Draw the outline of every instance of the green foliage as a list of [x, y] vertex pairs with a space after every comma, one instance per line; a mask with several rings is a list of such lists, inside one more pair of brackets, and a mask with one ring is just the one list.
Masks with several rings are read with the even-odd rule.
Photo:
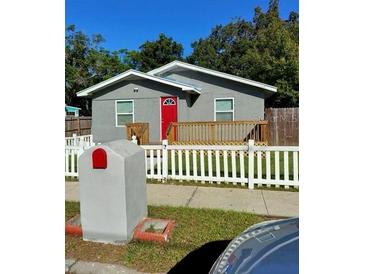
[[100, 46], [100, 44], [104, 42], [104, 38], [99, 34], [90, 37], [78, 30], [77, 32], [74, 25], [69, 25], [66, 30], [65, 61], [65, 75], [66, 79], [65, 84], [65, 103], [69, 105], [81, 107], [83, 115], [91, 115], [90, 99], [81, 98], [76, 96], [77, 92], [118, 74], [128, 69], [128, 66], [121, 61], [120, 55], [126, 51], [123, 49], [111, 52]]
[[204, 39], [200, 39], [192, 44], [193, 52], [186, 60], [191, 63], [258, 81], [277, 86], [279, 91], [265, 102], [267, 106], [282, 107], [298, 106], [299, 101], [299, 17], [297, 13], [291, 12], [288, 20], [283, 20], [279, 18], [278, 4], [278, 0], [270, 0], [268, 12], [264, 13], [260, 8], [256, 8], [252, 22], [248, 22], [242, 19], [237, 19], [230, 23], [224, 26], [220, 25], [216, 26], [208, 37]]
[[176, 42], [170, 37], [165, 36], [164, 34], [160, 34], [158, 39], [155, 41], [147, 41], [140, 46], [138, 51], [131, 51], [127, 52], [124, 61], [130, 66], [138, 70], [145, 72], [151, 70], [175, 60], [182, 60], [183, 50], [182, 44]]
[[[202, 38], [192, 43], [193, 53], [185, 59], [190, 63], [269, 84], [278, 87], [278, 92], [266, 100], [266, 107], [291, 107], [299, 105], [299, 15], [295, 12], [291, 12], [287, 20], [282, 20], [279, 16], [279, 9], [278, 0], [270, 0], [267, 12], [263, 12], [259, 7], [255, 9], [252, 21], [246, 21], [239, 18], [234, 20], [226, 25], [219, 25], [213, 28], [211, 34], [206, 38]], [[83, 109], [83, 114], [90, 114], [90, 100], [77, 97], [75, 93], [131, 68], [146, 72], [175, 60], [183, 60], [183, 46], [171, 38], [161, 33], [156, 41], [147, 41], [140, 46], [138, 50], [129, 51], [124, 49], [111, 52], [99, 46], [104, 42], [104, 38], [100, 35], [89, 37], [83, 33], [75, 30], [75, 25], [70, 25], [66, 31], [66, 103]]]
[[80, 214], [80, 203], [76, 202], [65, 201], [65, 221], [67, 221], [78, 214]]

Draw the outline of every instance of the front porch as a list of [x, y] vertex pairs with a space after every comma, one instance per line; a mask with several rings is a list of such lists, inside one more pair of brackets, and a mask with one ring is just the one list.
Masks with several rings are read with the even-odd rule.
[[[243, 120], [241, 121], [210, 121], [188, 122], [174, 122], [170, 124], [167, 130], [166, 136], [169, 144], [182, 145], [230, 145], [247, 144], [249, 139], [253, 139], [258, 144], [265, 145], [269, 145], [269, 128], [268, 121], [262, 120]], [[149, 123], [130, 123], [126, 125], [126, 133], [127, 139], [131, 140], [133, 135], [137, 137], [138, 144], [143, 145], [152, 144], [149, 139]], [[160, 142], [154, 142], [154, 144], [161, 144], [161, 140]]]

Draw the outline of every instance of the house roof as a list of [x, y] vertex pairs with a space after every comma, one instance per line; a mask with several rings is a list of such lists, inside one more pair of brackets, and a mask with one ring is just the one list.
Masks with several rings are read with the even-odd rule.
[[253, 86], [272, 92], [276, 92], [277, 88], [274, 86], [244, 78], [229, 74], [209, 69], [190, 64], [176, 60], [165, 65], [155, 69], [148, 72], [149, 75], [153, 75], [156, 76], [171, 70], [178, 68], [182, 68], [186, 69], [200, 72], [219, 77], [223, 78], [242, 83]]
[[178, 82], [170, 79], [163, 78], [131, 69], [111, 78], [101, 82], [83, 90], [78, 92], [77, 95], [78, 97], [88, 96], [106, 87], [116, 83], [124, 80], [131, 79], [140, 78], [147, 79], [172, 86], [176, 87], [188, 92], [200, 94], [200, 88], [187, 84]]
[[65, 111], [70, 112], [74, 112], [78, 110], [81, 110], [81, 108], [72, 106], [69, 106], [65, 105]]

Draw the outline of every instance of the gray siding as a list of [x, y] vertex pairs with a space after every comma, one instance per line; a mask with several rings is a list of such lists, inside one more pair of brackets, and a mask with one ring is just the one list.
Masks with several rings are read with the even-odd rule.
[[[126, 137], [126, 127], [116, 127], [115, 106], [115, 100], [130, 99], [134, 100], [134, 122], [149, 122], [150, 142], [160, 142], [160, 96], [178, 96], [178, 116], [185, 120], [187, 108], [186, 94], [181, 89], [154, 82], [149, 80], [134, 80], [114, 85], [97, 94], [98, 96], [93, 98], [92, 103], [92, 132], [95, 142], [101, 142], [101, 143]], [[137, 86], [138, 92], [133, 91]]]
[[[115, 100], [128, 99], [134, 99], [134, 122], [145, 122], [149, 123], [150, 135], [150, 142], [160, 142], [160, 96], [176, 96], [179, 98], [178, 107], [178, 121], [214, 121], [214, 98], [233, 97], [235, 104], [235, 120], [255, 120], [264, 119], [264, 100], [265, 94], [257, 88], [247, 85], [192, 71], [181, 71], [164, 75], [168, 78], [182, 82], [191, 84], [202, 88], [201, 95], [191, 95], [184, 92], [180, 89], [149, 80], [135, 80], [125, 81], [105, 88], [103, 92], [99, 92], [94, 97], [92, 103], [92, 133], [96, 142], [105, 142], [118, 139], [125, 138], [125, 127], [116, 127], [115, 114]], [[133, 91], [136, 86], [140, 90], [137, 92]]]
[[235, 120], [257, 120], [264, 119], [264, 98], [265, 94], [257, 88], [247, 85], [221, 78], [197, 72], [185, 70], [164, 75], [164, 77], [178, 81], [191, 84], [198, 87], [202, 88], [201, 95], [197, 96], [193, 96], [193, 101], [196, 99], [189, 111], [186, 119], [189, 121], [214, 121], [214, 98], [234, 97], [234, 112]]

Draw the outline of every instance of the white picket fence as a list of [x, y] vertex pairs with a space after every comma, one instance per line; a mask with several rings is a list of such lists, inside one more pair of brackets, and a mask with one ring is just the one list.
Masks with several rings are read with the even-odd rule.
[[96, 145], [93, 142], [93, 135], [86, 135], [78, 136], [75, 134], [74, 133], [72, 137], [65, 137], [65, 146], [71, 146], [78, 147], [80, 146], [86, 148]]
[[255, 146], [254, 141], [250, 140], [248, 146], [229, 146], [225, 145], [219, 146], [193, 145], [168, 145], [165, 139], [162, 145], [146, 145], [142, 146], [145, 150], [146, 177], [152, 179], [156, 179], [164, 181], [169, 179], [206, 182], [219, 184], [223, 182], [243, 185], [247, 185], [249, 189], [262, 185], [289, 188], [290, 186], [299, 187], [299, 147], [287, 146], [277, 146], [273, 147], [267, 146]]
[[[249, 189], [254, 189], [255, 186], [280, 187], [299, 187], [299, 147], [295, 146], [256, 146], [253, 140], [250, 140], [247, 146], [215, 145], [210, 146], [204, 145], [168, 145], [167, 140], [164, 140], [162, 145], [143, 145], [145, 152], [146, 178], [164, 181], [170, 179], [182, 181], [192, 181], [204, 183], [231, 183], [234, 185], [248, 186]], [[65, 150], [65, 176], [78, 177], [78, 170], [77, 165], [79, 156], [87, 149], [95, 145], [90, 138], [90, 143], [85, 142], [85, 139], [81, 138], [75, 143], [79, 145], [66, 145]]]
[[84, 152], [84, 148], [81, 146], [65, 146], [65, 176], [72, 177], [78, 177], [78, 159], [80, 155]]
[[93, 142], [93, 137], [92, 135], [88, 135], [78, 136], [74, 133], [72, 137], [66, 137], [65, 140], [65, 176], [72, 177], [78, 177], [78, 159], [81, 154], [87, 149], [95, 145]]

